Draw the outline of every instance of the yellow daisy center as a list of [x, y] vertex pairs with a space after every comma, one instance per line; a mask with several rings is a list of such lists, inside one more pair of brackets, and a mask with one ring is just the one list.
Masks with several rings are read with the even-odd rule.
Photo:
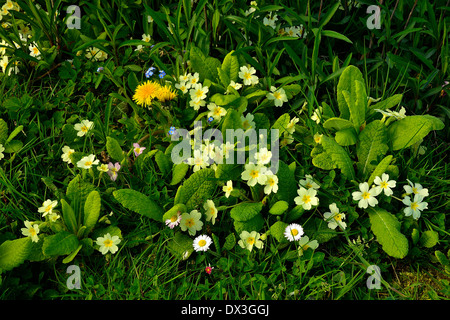
[[253, 237], [248, 237], [246, 241], [249, 245], [253, 245], [255, 242], [255, 238]]
[[173, 223], [177, 221], [178, 217], [177, 215], [173, 215], [170, 219], [171, 222]]
[[113, 245], [113, 241], [109, 239], [108, 239], [104, 241], [104, 246], [107, 247], [111, 247]]
[[308, 195], [304, 195], [302, 199], [302, 200], [305, 204], [310, 202], [311, 201], [311, 197]]
[[366, 192], [365, 191], [362, 195], [362, 198], [365, 199], [369, 199], [370, 197], [370, 193]]
[[251, 170], [250, 175], [252, 178], [257, 178], [259, 175], [259, 171], [255, 170]]
[[198, 244], [200, 247], [204, 247], [206, 244], [207, 243], [206, 240], [202, 239], [198, 242]]
[[194, 220], [195, 219], [189, 218], [191, 219], [187, 219], [185, 223], [186, 226], [189, 227], [193, 227], [195, 223]]
[[294, 236], [298, 235], [298, 233], [299, 233], [297, 229], [291, 229], [291, 234]]

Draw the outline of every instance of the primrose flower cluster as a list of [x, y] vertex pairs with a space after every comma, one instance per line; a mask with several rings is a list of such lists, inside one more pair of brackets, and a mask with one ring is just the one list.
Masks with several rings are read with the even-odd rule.
[[[96, 238], [96, 243], [98, 246], [98, 250], [104, 255], [109, 252], [113, 254], [118, 251], [118, 245], [121, 241], [118, 236], [111, 236], [109, 232], [104, 235]], [[43, 202], [41, 207], [38, 208], [38, 213], [41, 213], [43, 218], [46, 217], [47, 221], [54, 223], [60, 218], [59, 211], [54, 209], [59, 205], [57, 200], [48, 199]], [[36, 223], [31, 222], [28, 220], [24, 221], [25, 228], [21, 228], [21, 231], [24, 236], [31, 238], [31, 242], [39, 242], [39, 236], [40, 230], [39, 226], [42, 222]]]
[[381, 193], [388, 197], [392, 196], [407, 206], [404, 210], [405, 216], [412, 216], [416, 221], [420, 216], [422, 211], [428, 208], [428, 203], [423, 201], [425, 197], [429, 195], [428, 189], [422, 187], [422, 185], [418, 183], [413, 183], [408, 179], [408, 185], [403, 186], [406, 193], [403, 199], [399, 199], [393, 196], [393, 192], [392, 188], [396, 187], [396, 180], [389, 180], [389, 174], [383, 173], [380, 178], [379, 176], [375, 177], [374, 182], [376, 184], [369, 188], [368, 182], [364, 182], [359, 185], [360, 191], [356, 191], [352, 193], [353, 200], [358, 201], [358, 207], [366, 209], [368, 206], [375, 207], [379, 202], [377, 198]]

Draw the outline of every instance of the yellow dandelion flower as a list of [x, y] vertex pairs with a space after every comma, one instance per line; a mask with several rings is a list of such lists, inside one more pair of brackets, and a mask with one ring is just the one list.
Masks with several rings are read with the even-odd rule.
[[156, 97], [161, 87], [157, 82], [149, 81], [144, 82], [146, 83], [141, 84], [136, 88], [135, 93], [133, 96], [133, 100], [139, 105], [144, 106], [150, 106], [152, 101], [152, 99]]
[[177, 94], [170, 86], [166, 85], [165, 86], [161, 86], [157, 93], [157, 97], [159, 101], [164, 102], [170, 100], [172, 100], [177, 97]]

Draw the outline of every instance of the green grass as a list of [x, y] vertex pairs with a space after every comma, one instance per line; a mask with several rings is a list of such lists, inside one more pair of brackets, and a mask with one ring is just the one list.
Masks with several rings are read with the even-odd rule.
[[[170, 175], [154, 157], [141, 157], [123, 167], [116, 184], [105, 174], [101, 180], [83, 171], [84, 178], [100, 191], [102, 199], [101, 221], [98, 227], [119, 226], [123, 237], [116, 254], [103, 256], [99, 251], [79, 254], [68, 264], [62, 263], [62, 257], [52, 257], [36, 261], [27, 261], [10, 271], [0, 270], [0, 299], [126, 300], [149, 299], [190, 300], [206, 299], [217, 300], [393, 300], [450, 299], [449, 270], [437, 259], [436, 251], [449, 254], [450, 170], [448, 159], [450, 130], [449, 90], [441, 88], [445, 80], [449, 80], [448, 57], [448, 8], [443, 1], [424, 1], [425, 5], [417, 8], [408, 3], [397, 7], [395, 1], [386, 1], [381, 8], [393, 14], [385, 16], [381, 29], [369, 31], [359, 26], [365, 16], [365, 4], [353, 9], [310, 1], [276, 1], [262, 13], [278, 9], [280, 20], [304, 25], [309, 35], [303, 40], [280, 40], [254, 16], [245, 17], [241, 9], [250, 6], [244, 1], [200, 1], [192, 9], [189, 1], [170, 1], [163, 9], [158, 1], [146, 1], [142, 8], [128, 1], [116, 1], [103, 8], [81, 1], [84, 14], [81, 30], [52, 29], [56, 34], [34, 31], [33, 38], [44, 46], [61, 40], [61, 49], [54, 57], [47, 51], [39, 65], [31, 60], [25, 47], [7, 52], [21, 61], [22, 71], [17, 77], [0, 74], [0, 117], [7, 122], [10, 134], [19, 124], [25, 127], [16, 137], [23, 145], [0, 161], [0, 243], [22, 237], [21, 230], [24, 220], [37, 221], [42, 219], [37, 210], [46, 199], [61, 199], [78, 169], [61, 162], [61, 149], [70, 141], [72, 147], [85, 154], [106, 152], [106, 136], [116, 138], [127, 153], [133, 142], [140, 141], [150, 150], [166, 150], [170, 142], [167, 131], [171, 125], [191, 128], [192, 120], [198, 115], [185, 106], [181, 98], [166, 108], [145, 111], [131, 101], [135, 85], [146, 80], [144, 73], [150, 65], [165, 70], [171, 80], [192, 69], [187, 62], [193, 45], [206, 55], [221, 60], [232, 50], [238, 52], [243, 60], [256, 68], [264, 89], [286, 82], [299, 85], [299, 92], [282, 108], [269, 108], [256, 99], [248, 107], [265, 114], [272, 124], [283, 112], [301, 118], [299, 131], [293, 144], [282, 150], [281, 158], [288, 164], [296, 163], [295, 180], [313, 171], [323, 184], [330, 179], [329, 172], [312, 166], [312, 136], [317, 132], [328, 133], [309, 119], [316, 108], [326, 102], [335, 114], [339, 114], [336, 96], [339, 77], [346, 66], [355, 65], [361, 70], [369, 97], [386, 99], [396, 94], [403, 94], [402, 104], [409, 115], [429, 114], [440, 118], [445, 125], [443, 130], [431, 132], [422, 142], [427, 151], [420, 155], [416, 147], [392, 152], [398, 170], [397, 191], [401, 194], [407, 179], [418, 181], [429, 190], [428, 208], [417, 222], [405, 218], [397, 201], [391, 198], [383, 203], [401, 221], [401, 229], [409, 243], [409, 254], [403, 259], [392, 258], [384, 252], [371, 230], [368, 214], [351, 203], [351, 193], [358, 183], [346, 179], [336, 170], [336, 176], [326, 190], [321, 190], [323, 199], [348, 201], [348, 217], [351, 227], [320, 243], [318, 249], [299, 257], [295, 243], [280, 242], [268, 234], [262, 250], [245, 251], [236, 243], [229, 249], [224, 248], [226, 234], [235, 233], [229, 211], [239, 200], [224, 198], [219, 186], [211, 196], [226, 208], [220, 211], [219, 223], [204, 232], [218, 234], [218, 240], [207, 253], [194, 253], [186, 260], [179, 259], [169, 248], [175, 233], [162, 223], [126, 209], [113, 197], [113, 190], [128, 188], [144, 193], [165, 211], [171, 209], [180, 184], [170, 185]], [[95, 123], [94, 135], [74, 141], [63, 128], [87, 118]], [[87, 49], [95, 44], [109, 53], [108, 61], [99, 63], [76, 55], [77, 49]], [[138, 55], [134, 52], [135, 44], [120, 46], [132, 37], [139, 40], [143, 33], [151, 33], [155, 48]], [[381, 289], [368, 290], [367, 285], [367, 265], [377, 265], [381, 270]], [[81, 289], [67, 289], [67, 267], [73, 263], [81, 269]], [[422, 238], [415, 242], [411, 233], [412, 228], [422, 233], [431, 229], [439, 235], [439, 241], [431, 247], [425, 246]], [[301, 215], [302, 224], [322, 217], [325, 207]], [[340, 39], [319, 34], [319, 28], [333, 31], [351, 40], [352, 44]], [[268, 232], [272, 223], [286, 217], [268, 216], [260, 233]], [[167, 18], [173, 22], [176, 33], [172, 34], [166, 30]], [[1, 29], [0, 38], [9, 40], [12, 32]], [[252, 44], [245, 40], [240, 31], [244, 27]], [[146, 23], [148, 13], [155, 17], [151, 25]], [[210, 275], [204, 271], [207, 265], [214, 267]], [[34, 25], [23, 16], [17, 16], [22, 22]], [[62, 9], [67, 4], [57, 1], [56, 6]], [[99, 65], [107, 69], [102, 73], [96, 71]], [[260, 8], [273, 3], [258, 2]], [[74, 69], [65, 59], [73, 59]], [[64, 22], [54, 22], [63, 28]]]

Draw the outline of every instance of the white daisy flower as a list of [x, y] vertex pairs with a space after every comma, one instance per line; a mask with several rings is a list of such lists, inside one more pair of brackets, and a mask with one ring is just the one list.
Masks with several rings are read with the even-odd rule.
[[165, 220], [165, 224], [171, 229], [175, 228], [174, 227], [179, 225], [181, 221], [181, 215], [179, 211], [178, 213], [174, 215], [170, 218]]
[[194, 239], [193, 244], [194, 249], [196, 252], [203, 251], [207, 251], [212, 242], [212, 239], [207, 235], [200, 235]]
[[289, 241], [298, 241], [304, 233], [303, 229], [299, 224], [293, 223], [287, 226], [285, 230], [284, 235]]

